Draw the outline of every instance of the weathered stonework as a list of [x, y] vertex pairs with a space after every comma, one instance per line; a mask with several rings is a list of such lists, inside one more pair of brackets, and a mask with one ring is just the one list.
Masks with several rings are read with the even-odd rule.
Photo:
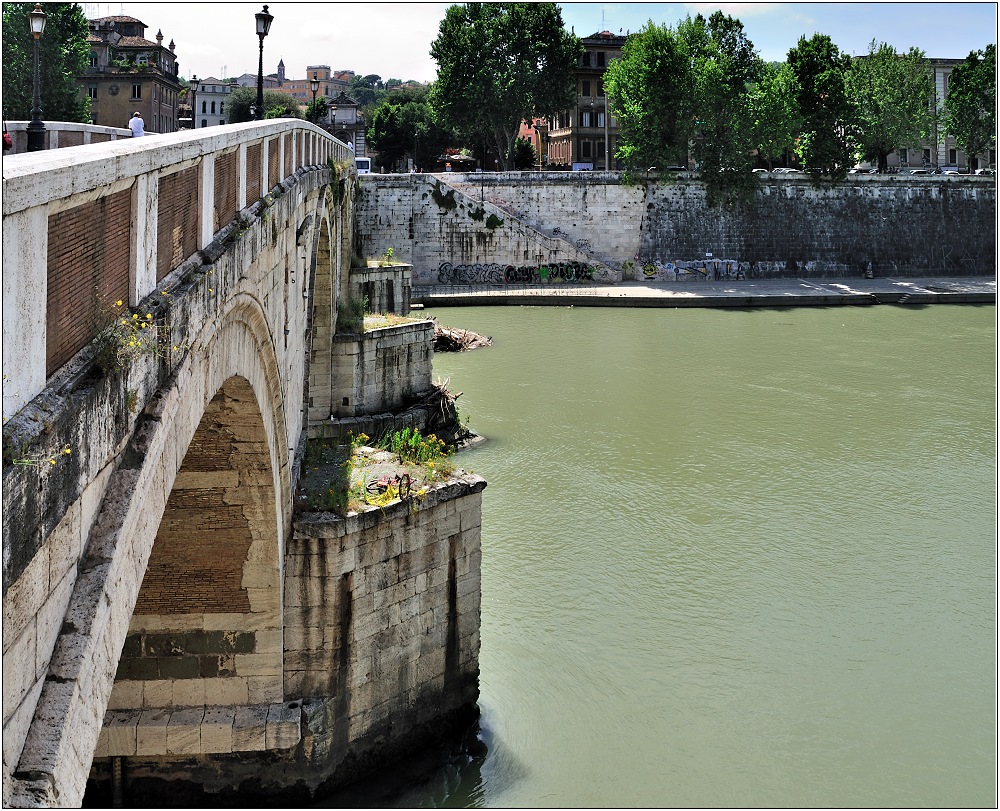
[[[340, 519], [324, 512], [300, 515], [286, 549], [284, 571], [284, 690], [298, 700], [268, 707], [211, 706], [188, 710], [109, 711], [99, 743], [98, 758], [125, 756], [123, 794], [132, 804], [163, 804], [162, 792], [168, 783], [172, 805], [211, 801], [212, 796], [245, 801], [314, 799], [470, 723], [477, 716], [480, 609], [481, 493], [487, 482], [474, 475], [459, 475], [423, 496]], [[111, 795], [110, 760], [97, 760], [90, 785], [95, 799]]]
[[[990, 275], [996, 272], [996, 182], [984, 177], [851, 176], [841, 183], [814, 186], [805, 176], [768, 176], [750, 204], [709, 208], [703, 183], [683, 174], [675, 181], [641, 176], [627, 186], [619, 173], [510, 172], [503, 173], [388, 176], [364, 175], [358, 217], [364, 255], [376, 256], [393, 247], [395, 259], [413, 264], [414, 287], [442, 284], [518, 284], [540, 280], [539, 268], [548, 271], [562, 265], [590, 270], [595, 281], [612, 282], [644, 277], [645, 266], [659, 280], [725, 278], [840, 277], [874, 274], [895, 276]], [[490, 230], [478, 211], [492, 211], [504, 222]], [[442, 203], [438, 188], [448, 190], [450, 206]]]
[[333, 377], [335, 390], [343, 395], [334, 405], [330, 417], [349, 417], [397, 410], [411, 403], [414, 397], [430, 389], [434, 325], [430, 320], [368, 331], [360, 334], [337, 334], [333, 340]]

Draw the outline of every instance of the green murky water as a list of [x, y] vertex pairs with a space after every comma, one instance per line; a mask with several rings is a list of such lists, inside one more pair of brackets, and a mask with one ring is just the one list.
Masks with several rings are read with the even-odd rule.
[[494, 347], [465, 354], [435, 356], [435, 376], [448, 377], [472, 426], [490, 442], [461, 456], [461, 464], [488, 478], [483, 510], [481, 701], [485, 758], [454, 757], [444, 764], [406, 764], [350, 796], [350, 803], [405, 806], [996, 807], [996, 790], [996, 309], [989, 306], [938, 306], [918, 309], [893, 307], [770, 310], [495, 308], [433, 310], [442, 323], [492, 335]]

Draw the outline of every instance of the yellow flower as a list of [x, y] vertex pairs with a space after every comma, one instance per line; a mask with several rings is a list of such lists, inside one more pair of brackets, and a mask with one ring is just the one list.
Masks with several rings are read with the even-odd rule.
[[149, 320], [153, 319], [152, 318], [151, 314], [147, 313], [146, 315], [146, 319]]
[[122, 324], [120, 325], [127, 325], [127, 321], [124, 319], [122, 319], [120, 323]]
[[50, 459], [49, 461], [50, 465], [54, 465], [56, 464], [56, 460], [54, 459]]
[[161, 295], [165, 296], [166, 294], [167, 296], [167, 291], [161, 291]]
[[64, 448], [63, 453], [67, 455], [71, 454], [71, 449], [67, 446], [68, 447]]
[[118, 307], [124, 306], [123, 305], [123, 300], [120, 300], [120, 299], [116, 302], [115, 306]]
[[137, 320], [138, 318], [138, 314], [133, 314], [132, 316], [132, 320]]
[[136, 341], [134, 339], [129, 341], [129, 347], [133, 347], [136, 345]]

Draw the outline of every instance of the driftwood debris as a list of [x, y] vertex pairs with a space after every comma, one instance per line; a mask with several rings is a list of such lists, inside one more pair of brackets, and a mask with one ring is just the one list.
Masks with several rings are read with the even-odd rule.
[[445, 327], [435, 320], [434, 350], [439, 352], [454, 351], [465, 351], [492, 345], [492, 339], [468, 330]]

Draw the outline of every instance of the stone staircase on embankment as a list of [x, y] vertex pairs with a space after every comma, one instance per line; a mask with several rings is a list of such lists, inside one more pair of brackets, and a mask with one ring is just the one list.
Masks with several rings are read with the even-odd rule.
[[575, 241], [571, 235], [557, 226], [547, 227], [540, 223], [534, 222], [511, 202], [494, 195], [486, 195], [478, 183], [461, 174], [439, 173], [432, 177], [455, 193], [457, 201], [464, 203], [470, 210], [481, 206], [487, 216], [491, 214], [506, 221], [512, 219], [528, 239], [537, 242], [540, 248], [538, 255], [565, 257], [566, 261], [586, 264], [594, 269], [593, 280], [600, 282], [621, 282], [623, 277], [622, 271], [611, 259], [596, 252], [587, 240]]

